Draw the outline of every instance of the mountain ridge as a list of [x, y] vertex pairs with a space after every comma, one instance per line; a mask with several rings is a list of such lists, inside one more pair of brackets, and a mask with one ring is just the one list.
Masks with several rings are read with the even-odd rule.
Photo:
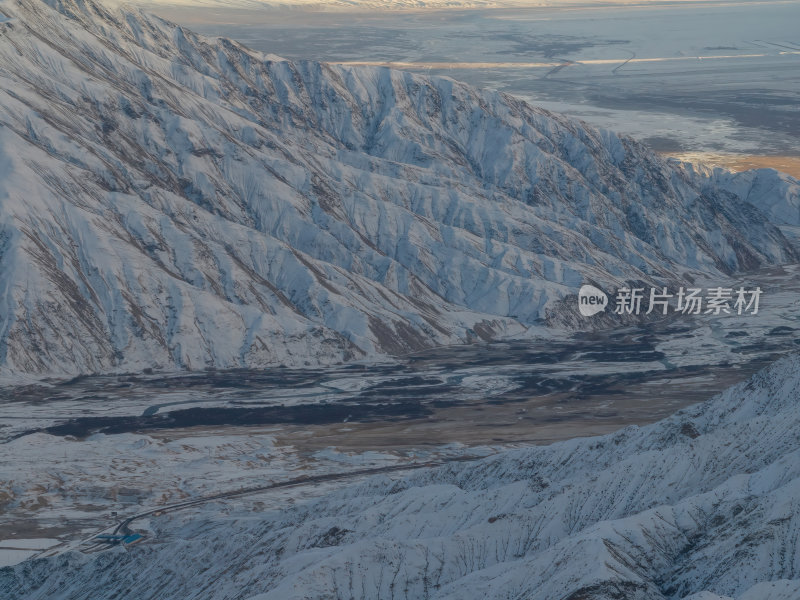
[[436, 346], [521, 334], [557, 313], [559, 323], [586, 325], [561, 305], [586, 280], [610, 287], [631, 281], [672, 282], [696, 275], [717, 276], [797, 260], [797, 252], [763, 213], [707, 175], [665, 162], [633, 140], [575, 122], [496, 92], [475, 90], [449, 79], [424, 77], [387, 69], [289, 61], [253, 52], [230, 40], [205, 38], [146, 13], [107, 8], [90, 0], [3, 0], [0, 10], [9, 19], [0, 25], [0, 151], [3, 230], [0, 372], [67, 375], [148, 368], [185, 369], [317, 364], [384, 357]]

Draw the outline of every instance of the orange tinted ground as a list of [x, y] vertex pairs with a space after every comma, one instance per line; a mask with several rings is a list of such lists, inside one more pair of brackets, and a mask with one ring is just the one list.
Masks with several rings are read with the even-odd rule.
[[704, 163], [708, 165], [723, 167], [737, 172], [757, 168], [772, 168], [800, 179], [800, 156], [769, 156], [699, 153], [669, 155], [684, 161]]
[[731, 161], [728, 165], [723, 165], [733, 170], [738, 171], [757, 168], [773, 168], [791, 175], [800, 179], [800, 157], [771, 157], [745, 156]]

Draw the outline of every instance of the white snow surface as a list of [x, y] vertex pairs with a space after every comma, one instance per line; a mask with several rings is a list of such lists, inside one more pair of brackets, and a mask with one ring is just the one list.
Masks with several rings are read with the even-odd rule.
[[710, 185], [718, 189], [726, 189], [758, 207], [765, 212], [773, 223], [792, 226], [800, 226], [800, 181], [788, 175], [778, 172], [773, 169], [756, 169], [735, 173], [724, 169], [685, 165], [690, 169], [695, 168], [702, 171], [710, 177]]
[[644, 427], [629, 427], [613, 434], [505, 452], [475, 462], [456, 463], [393, 480], [383, 476], [347, 486], [293, 507], [235, 515], [218, 514], [212, 509], [190, 517], [159, 517], [150, 522], [156, 541], [129, 550], [88, 556], [71, 553], [0, 570], [0, 592], [17, 599], [123, 597], [133, 599], [178, 598], [284, 600], [307, 598], [485, 599], [690, 600], [795, 600], [800, 590], [800, 355], [791, 355], [707, 402], [681, 411], [666, 420]]
[[[622, 281], [686, 281], [684, 273], [711, 275], [797, 260], [796, 252], [765, 216], [713, 176], [660, 160], [633, 140], [549, 113], [504, 94], [477, 90], [445, 78], [429, 78], [382, 68], [351, 68], [261, 55], [226, 39], [209, 39], [142, 12], [107, 8], [90, 0], [3, 0], [0, 9], [0, 91], [0, 375], [40, 374], [59, 375], [163, 369], [189, 369], [318, 364], [402, 354], [428, 347], [518, 334], [540, 319], [561, 324], [580, 318], [558, 304], [587, 280], [615, 289]], [[770, 214], [784, 214], [794, 200], [781, 194], [769, 198]], [[764, 187], [779, 176], [763, 173]]]

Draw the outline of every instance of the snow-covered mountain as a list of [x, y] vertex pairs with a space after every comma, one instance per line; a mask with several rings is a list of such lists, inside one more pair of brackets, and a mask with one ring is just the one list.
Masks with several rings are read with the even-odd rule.
[[72, 553], [0, 570], [0, 595], [18, 600], [120, 598], [135, 600], [171, 598], [212, 600], [226, 598], [261, 600], [327, 599], [596, 600], [797, 600], [800, 589], [800, 355], [784, 359], [706, 403], [689, 408], [648, 427], [630, 427], [609, 435], [505, 452], [476, 462], [452, 464], [395, 480], [383, 476], [347, 486], [293, 507], [228, 515], [212, 507], [196, 515], [171, 515], [153, 520], [154, 538], [145, 545], [88, 556]]
[[697, 169], [709, 178], [709, 187], [727, 190], [757, 207], [768, 216], [771, 222], [779, 225], [800, 226], [800, 181], [786, 174], [779, 173], [772, 169], [756, 169], [735, 173], [724, 169], [687, 165], [686, 168], [692, 170]]
[[381, 68], [350, 68], [264, 56], [225, 39], [208, 39], [146, 14], [108, 9], [89, 0], [0, 0], [0, 368], [3, 373], [80, 373], [121, 370], [252, 366], [330, 362], [518, 333], [552, 312], [558, 302], [588, 280], [611, 287], [623, 281], [685, 280], [684, 273], [720, 274], [798, 259], [793, 249], [765, 216], [712, 176], [662, 161], [633, 140], [543, 111], [503, 94], [476, 90], [448, 79], [423, 77]]

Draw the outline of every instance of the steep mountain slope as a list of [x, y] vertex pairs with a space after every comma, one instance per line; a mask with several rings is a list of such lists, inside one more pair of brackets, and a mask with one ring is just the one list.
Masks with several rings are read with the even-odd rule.
[[721, 600], [791, 600], [800, 595], [800, 355], [784, 359], [706, 403], [688, 408], [650, 427], [630, 427], [610, 435], [506, 452], [474, 463], [456, 463], [394, 481], [383, 477], [348, 486], [302, 505], [266, 512], [226, 516], [211, 509], [192, 517], [174, 515], [154, 520], [155, 541], [138, 547], [90, 556], [74, 554], [34, 561], [0, 571], [0, 593], [17, 599], [123, 597], [134, 600], [155, 598], [285, 600], [308, 598], [600, 600]]
[[138, 13], [108, 10], [90, 0], [0, 0], [0, 345], [1, 372], [78, 373], [136, 369], [226, 367], [339, 361], [522, 332], [588, 279], [610, 287], [622, 281], [684, 280], [684, 272], [725, 273], [798, 258], [779, 231], [756, 209], [706, 175], [663, 162], [634, 141], [541, 111], [503, 94], [478, 91], [452, 81], [375, 68], [346, 68], [260, 55], [225, 39], [206, 39], [164, 21]]
[[690, 169], [697, 168], [709, 177], [709, 186], [719, 189], [724, 189], [742, 198], [757, 207], [769, 217], [771, 223], [794, 226], [800, 226], [800, 182], [789, 175], [779, 173], [771, 169], [757, 169], [735, 173], [719, 168], [711, 169], [686, 165]]

